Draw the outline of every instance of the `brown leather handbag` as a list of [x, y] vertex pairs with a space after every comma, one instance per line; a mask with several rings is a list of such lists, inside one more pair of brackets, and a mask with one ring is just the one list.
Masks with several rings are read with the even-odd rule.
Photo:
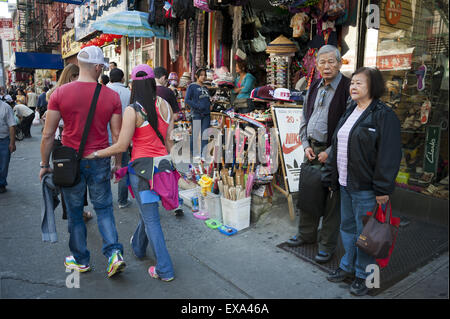
[[394, 240], [397, 236], [398, 228], [391, 224], [389, 220], [393, 217], [391, 208], [389, 214], [386, 213], [387, 207], [390, 207], [390, 201], [386, 205], [386, 210], [383, 212], [386, 216], [384, 224], [376, 219], [377, 210], [382, 210], [381, 205], [376, 205], [371, 216], [367, 220], [362, 232], [356, 242], [356, 246], [369, 255], [379, 259], [387, 258], [389, 256], [389, 252]]

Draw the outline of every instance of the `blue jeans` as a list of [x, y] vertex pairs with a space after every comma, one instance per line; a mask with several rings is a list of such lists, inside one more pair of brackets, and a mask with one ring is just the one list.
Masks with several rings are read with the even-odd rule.
[[86, 191], [86, 184], [89, 190], [89, 196], [97, 216], [97, 222], [100, 233], [103, 239], [103, 243], [102, 252], [108, 259], [114, 251], [119, 250], [123, 255], [123, 246], [118, 241], [118, 234], [116, 228], [113, 210], [112, 196], [110, 180], [110, 158], [102, 158], [104, 159], [81, 160], [80, 166], [81, 176], [81, 180], [77, 185], [70, 187], [62, 187], [61, 190], [65, 200], [68, 217], [68, 230], [70, 234], [69, 245], [70, 250], [76, 261], [81, 264], [85, 265], [89, 265], [90, 254], [86, 244], [86, 239], [87, 235], [85, 223], [83, 219], [84, 201], [84, 195]]
[[11, 154], [9, 148], [10, 140], [9, 135], [8, 137], [0, 139], [0, 186], [7, 186], [7, 178], [9, 166], [10, 158]]
[[[128, 192], [127, 179], [123, 178], [119, 181], [118, 186], [118, 201], [119, 205], [124, 205], [127, 203], [128, 197]], [[127, 166], [130, 159], [129, 155], [127, 150], [126, 152], [122, 153], [122, 160], [121, 164], [123, 168], [124, 167]]]
[[370, 264], [375, 264], [376, 262], [375, 258], [366, 254], [366, 253], [356, 247], [356, 241], [363, 229], [362, 217], [364, 216], [375, 207], [376, 203], [375, 193], [372, 191], [351, 191], [346, 187], [341, 186], [341, 222], [340, 231], [341, 237], [345, 251], [345, 253], [340, 262], [340, 268], [347, 272], [355, 273], [356, 277], [364, 279], [370, 274], [366, 272], [366, 267]]
[[146, 249], [149, 242], [156, 260], [156, 273], [162, 278], [169, 278], [174, 276], [174, 272], [172, 262], [166, 246], [164, 236], [160, 222], [160, 218], [158, 208], [158, 202], [143, 204], [142, 203], [138, 189], [139, 177], [133, 174], [129, 174], [131, 186], [140, 210], [140, 221], [134, 234], [131, 244], [133, 250], [136, 256], [140, 258], [144, 257], [146, 254]]
[[[201, 133], [200, 131], [201, 136], [203, 136], [203, 132], [209, 128], [210, 126], [211, 118], [209, 114], [205, 116], [202, 116], [198, 114], [193, 114], [192, 116], [192, 120], [200, 120], [201, 122]], [[201, 156], [206, 157], [206, 154], [203, 154], [204, 150], [206, 152], [204, 149], [207, 144], [208, 144], [208, 140], [207, 139], [203, 140], [202, 138], [201, 143], [201, 148], [200, 155], [195, 152], [197, 150], [193, 150], [193, 145], [192, 140], [198, 138], [198, 136], [192, 136], [191, 145], [191, 149], [194, 157], [195, 156]]]

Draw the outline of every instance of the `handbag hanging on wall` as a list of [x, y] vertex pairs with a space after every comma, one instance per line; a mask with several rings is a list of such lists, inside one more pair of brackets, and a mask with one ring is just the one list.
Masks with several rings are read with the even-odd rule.
[[260, 34], [259, 31], [257, 31], [258, 35], [259, 36], [255, 38], [250, 41], [251, 43], [251, 47], [252, 51], [257, 53], [262, 52], [263, 52], [266, 50], [267, 46], [265, 39], [265, 37]]
[[85, 145], [94, 115], [98, 99], [102, 85], [97, 83], [93, 98], [80, 144], [78, 152], [74, 149], [70, 147], [62, 145], [55, 148], [52, 153], [53, 173], [53, 181], [55, 185], [65, 187], [72, 187], [80, 182], [80, 162], [83, 155]]

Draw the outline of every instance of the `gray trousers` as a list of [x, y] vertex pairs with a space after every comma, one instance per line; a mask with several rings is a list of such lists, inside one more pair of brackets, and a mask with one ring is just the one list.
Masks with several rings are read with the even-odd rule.
[[[318, 242], [319, 251], [323, 251], [330, 254], [334, 253], [338, 242], [340, 223], [340, 196], [339, 191], [332, 192], [334, 193], [328, 192], [324, 213], [322, 217], [322, 226], [319, 233], [318, 230], [321, 216], [314, 215], [305, 213], [304, 211], [300, 211], [297, 237], [309, 243], [313, 243]], [[321, 168], [324, 165], [318, 161], [318, 154], [326, 149], [325, 145], [318, 147], [311, 145], [316, 156], [316, 157], [313, 161], [309, 161], [305, 154], [304, 162], [308, 162], [312, 165], [317, 166]]]

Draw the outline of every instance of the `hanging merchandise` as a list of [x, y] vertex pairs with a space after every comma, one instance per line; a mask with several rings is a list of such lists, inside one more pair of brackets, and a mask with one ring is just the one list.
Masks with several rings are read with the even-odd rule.
[[231, 5], [236, 6], [244, 6], [250, 1], [248, 0], [231, 0]]
[[208, 0], [208, 6], [210, 10], [220, 10], [229, 6], [232, 2], [232, 0]]
[[243, 16], [244, 20], [242, 26], [241, 39], [244, 40], [251, 40], [257, 37], [258, 36], [257, 29], [258, 28], [257, 24], [260, 26], [259, 18], [257, 23], [257, 19], [257, 18], [252, 9], [250, 4], [246, 5], [243, 9]]
[[150, 25], [156, 25], [158, 26], [163, 25], [163, 26], [167, 24], [167, 20], [165, 17], [166, 12], [164, 9], [165, 1], [163, 0], [149, 0], [149, 14], [148, 21]]
[[237, 44], [241, 38], [242, 26], [242, 7], [240, 6], [235, 6], [233, 9], [233, 30], [232, 35], [233, 45], [237, 45]]
[[195, 64], [198, 68], [204, 66], [205, 57], [204, 56], [204, 41], [203, 32], [205, 28], [205, 15], [202, 11], [197, 14], [197, 25], [195, 39], [196, 39], [195, 54]]
[[170, 35], [171, 33], [171, 38], [169, 41], [169, 52], [170, 58], [172, 63], [175, 63], [177, 61], [179, 54], [178, 32], [178, 25], [176, 24], [170, 24], [168, 28]]
[[208, 5], [208, 0], [194, 0], [193, 5], [194, 3], [194, 6], [203, 11], [210, 12], [211, 12], [211, 10]]
[[323, 13], [324, 13], [323, 17], [322, 17], [324, 21], [329, 20], [335, 20], [344, 15], [345, 15], [346, 10], [346, 8], [348, 13], [348, 4], [349, 6], [348, 0], [325, 0], [324, 2], [323, 9]]
[[257, 53], [262, 52], [263, 52], [266, 50], [267, 46], [265, 39], [264, 35], [263, 37], [257, 30], [258, 37], [255, 38], [250, 41], [252, 51]]
[[293, 28], [293, 36], [294, 38], [298, 38], [302, 36], [305, 32], [305, 24], [309, 21], [309, 17], [306, 13], [302, 12], [298, 13], [296, 13], [291, 19], [290, 27]]
[[191, 18], [195, 18], [196, 9], [195, 8], [193, 4], [193, 1], [179, 0], [173, 0], [173, 3], [172, 8], [176, 17], [181, 20], [186, 20]]
[[318, 49], [314, 48], [310, 48], [304, 57], [302, 61], [303, 66], [304, 66], [307, 71], [306, 80], [307, 82], [306, 89], [310, 89], [309, 88], [314, 78], [320, 78], [320, 73], [316, 72], [315, 61], [318, 50]]
[[174, 19], [176, 16], [173, 10], [173, 0], [166, 0], [164, 4], [163, 8], [165, 11], [165, 15], [164, 15], [166, 19]]

